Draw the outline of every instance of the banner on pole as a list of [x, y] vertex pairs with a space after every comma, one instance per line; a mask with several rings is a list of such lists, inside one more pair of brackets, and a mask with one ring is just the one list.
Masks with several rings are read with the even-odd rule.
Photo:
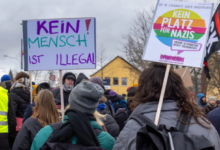
[[24, 67], [24, 48], [23, 39], [21, 39], [21, 68], [23, 71]]
[[23, 33], [24, 49], [25, 71], [34, 70], [57, 70], [80, 69], [96, 69], [96, 33], [95, 26], [96, 28], [95, 18], [77, 18], [75, 19], [65, 19], [31, 20], [23, 20]]
[[213, 4], [209, 3], [197, 3], [179, 2], [159, 1], [156, 9], [148, 39], [144, 50], [143, 59], [151, 61], [164, 63], [181, 65], [185, 66], [202, 67], [203, 60], [205, 52], [207, 38], [209, 31], [211, 17], [213, 8]]

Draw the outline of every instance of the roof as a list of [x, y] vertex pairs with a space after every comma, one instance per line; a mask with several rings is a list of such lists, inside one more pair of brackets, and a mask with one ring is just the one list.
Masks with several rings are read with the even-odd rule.
[[107, 66], [116, 59], [119, 58], [121, 59], [131, 66], [136, 70], [139, 72], [141, 72], [141, 71], [130, 63], [126, 60], [123, 58], [119, 56], [116, 57], [104, 66], [100, 69], [91, 75], [89, 76], [92, 76], [99, 72], [99, 71]]

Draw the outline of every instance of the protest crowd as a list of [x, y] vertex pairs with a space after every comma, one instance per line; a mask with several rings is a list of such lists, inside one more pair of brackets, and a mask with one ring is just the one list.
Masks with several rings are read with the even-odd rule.
[[[28, 83], [29, 75], [24, 72], [20, 72], [16, 75], [14, 83], [12, 82], [9, 75], [4, 75], [1, 77], [0, 98], [1, 125], [0, 126], [1, 131], [5, 131], [5, 133], [0, 133], [0, 149], [26, 150], [51, 149], [86, 149], [89, 147], [94, 149], [121, 150], [143, 149], [146, 143], [142, 140], [148, 140], [150, 145], [148, 149], [156, 149], [154, 143], [153, 139], [157, 141], [158, 148], [164, 144], [161, 141], [160, 136], [156, 137], [158, 131], [153, 131], [154, 127], [149, 125], [154, 121], [164, 77], [166, 66], [159, 63], [152, 63], [149, 68], [145, 69], [141, 74], [138, 80], [138, 84], [127, 88], [127, 93], [126, 97], [121, 96], [111, 89], [105, 89], [102, 78], [98, 77], [88, 78], [82, 72], [77, 77], [71, 72], [67, 72], [63, 77], [63, 91], [65, 110], [65, 115], [63, 121], [58, 112], [61, 104], [60, 97], [60, 88], [52, 89], [48, 83], [44, 82], [37, 85], [33, 82], [32, 89], [34, 89], [30, 98], [30, 83]], [[182, 114], [190, 118], [185, 137], [185, 142], [181, 141], [182, 145], [187, 141], [193, 145], [200, 145], [204, 147], [209, 147], [213, 146], [216, 149], [220, 149], [220, 120], [220, 107], [217, 106], [219, 102], [214, 96], [210, 97], [206, 101], [206, 96], [201, 93], [197, 95], [198, 100], [197, 103], [193, 100], [193, 94], [184, 85], [180, 76], [171, 69], [169, 75], [160, 117], [159, 124], [164, 125], [166, 129], [176, 126], [179, 122]], [[18, 122], [22, 122], [21, 126], [18, 130]], [[143, 128], [144, 124], [149, 128]], [[32, 104], [29, 99], [32, 99]]]
[[[137, 55], [143, 55], [142, 59], [148, 61], [146, 66], [140, 70], [136, 68], [140, 73], [133, 82], [127, 82], [127, 78], [122, 77], [127, 84], [121, 86], [125, 89], [122, 93], [104, 84], [105, 78], [97, 75], [88, 77], [85, 72], [77, 75], [73, 70], [82, 69], [96, 69], [96, 47], [95, 30], [96, 18], [79, 18], [52, 20], [23, 20], [24, 56], [24, 71], [17, 72], [14, 79], [12, 74], [6, 74], [0, 77], [0, 150], [128, 150], [220, 150], [220, 100], [215, 96], [193, 91], [185, 85], [192, 78], [190, 72], [194, 68], [201, 68], [204, 62], [204, 77], [210, 79], [208, 64], [208, 60], [212, 53], [220, 49], [220, 43], [211, 43], [218, 38], [212, 35], [218, 32], [220, 41], [220, 28], [219, 5], [211, 21], [212, 5], [200, 3], [179, 5], [175, 2], [158, 1], [155, 13], [154, 23], [149, 33], [146, 46], [137, 46], [144, 50]], [[56, 87], [50, 82], [40, 82], [32, 81], [32, 72], [41, 70], [60, 70], [59, 83]], [[114, 69], [116, 73], [112, 73], [110, 79], [117, 73], [116, 67], [120, 62], [115, 61]], [[64, 45], [59, 44], [52, 39], [56, 36], [61, 41]], [[183, 71], [180, 75], [174, 65], [180, 66]], [[72, 38], [77, 44], [73, 45], [69, 42]], [[44, 45], [48, 39], [50, 45]], [[62, 70], [69, 70], [63, 74]], [[208, 25], [211, 24], [209, 33]], [[187, 74], [191, 77], [184, 78]], [[117, 87], [119, 81], [117, 76]], [[133, 66], [130, 62], [126, 63]], [[126, 60], [120, 57], [121, 60]]]

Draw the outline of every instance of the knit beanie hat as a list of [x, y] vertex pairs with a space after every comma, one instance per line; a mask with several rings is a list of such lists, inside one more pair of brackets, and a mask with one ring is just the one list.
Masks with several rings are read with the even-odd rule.
[[12, 79], [10, 77], [9, 75], [3, 75], [1, 79], [1, 82], [7, 81]]
[[104, 90], [99, 85], [92, 83], [88, 81], [84, 81], [77, 85], [71, 92], [69, 96], [69, 100], [70, 108], [78, 110], [84, 113], [86, 113], [93, 114], [95, 111], [99, 103], [99, 101], [104, 92]]
[[101, 86], [102, 87], [104, 87], [102, 78], [98, 77], [94, 77], [90, 79], [90, 82], [95, 83]]
[[211, 99], [212, 100], [216, 101], [216, 98], [214, 96], [210, 96], [212, 97], [209, 97], [208, 101], [209, 103]]
[[109, 95], [112, 97], [117, 95], [117, 93], [112, 90], [110, 90]]

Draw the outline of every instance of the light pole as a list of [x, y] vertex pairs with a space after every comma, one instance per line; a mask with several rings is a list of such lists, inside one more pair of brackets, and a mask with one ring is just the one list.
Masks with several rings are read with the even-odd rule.
[[[17, 60], [17, 62], [18, 60], [21, 65], [21, 61], [18, 59], [17, 58], [6, 55], [3, 56], [5, 57]], [[20, 66], [21, 67], [20, 69], [20, 71], [22, 67]]]

